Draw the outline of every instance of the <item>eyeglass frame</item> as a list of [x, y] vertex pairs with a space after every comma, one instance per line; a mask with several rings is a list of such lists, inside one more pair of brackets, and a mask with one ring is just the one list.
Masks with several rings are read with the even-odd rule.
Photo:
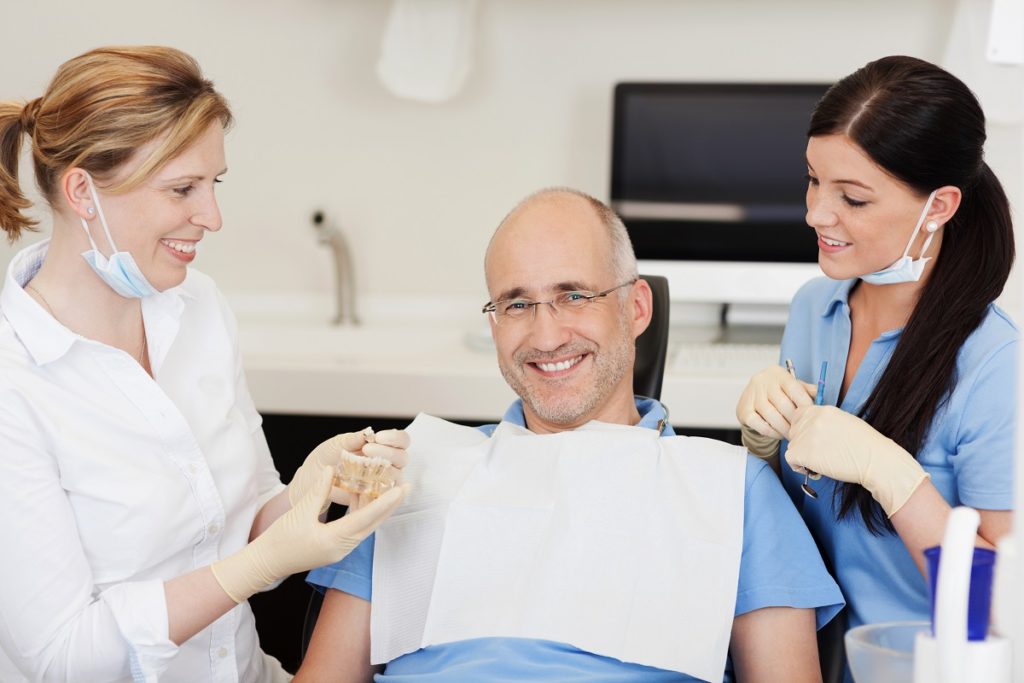
[[[546, 304], [552, 307], [553, 314], [557, 317], [559, 306], [555, 303], [558, 298], [567, 294], [577, 293], [582, 294], [584, 290], [573, 290], [562, 292], [554, 298], [546, 301], [533, 301], [523, 298], [524, 303], [534, 311], [532, 317], [523, 317], [522, 320], [536, 320], [537, 306]], [[638, 277], [621, 284], [602, 291], [583, 295], [588, 305], [582, 306], [578, 310], [586, 310], [594, 300], [606, 297], [613, 292], [624, 287], [630, 286], [639, 281]], [[481, 313], [490, 315], [495, 324], [499, 325], [497, 313], [497, 306], [503, 303], [517, 300], [517, 298], [489, 301], [481, 308]]]

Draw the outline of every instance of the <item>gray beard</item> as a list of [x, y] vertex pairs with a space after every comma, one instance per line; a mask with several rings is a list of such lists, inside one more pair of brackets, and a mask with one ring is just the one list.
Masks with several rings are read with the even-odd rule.
[[[572, 342], [549, 354], [524, 354], [520, 357], [514, 357], [511, 365], [499, 364], [502, 375], [509, 385], [531, 411], [547, 422], [562, 425], [574, 424], [603, 405], [633, 365], [634, 344], [627, 321], [623, 320], [620, 337], [614, 345], [598, 353], [593, 344], [586, 342]], [[555, 399], [547, 398], [526, 380], [525, 365], [546, 355], [552, 357], [581, 354], [590, 352], [597, 379], [595, 384], [578, 392], [559, 396]]]

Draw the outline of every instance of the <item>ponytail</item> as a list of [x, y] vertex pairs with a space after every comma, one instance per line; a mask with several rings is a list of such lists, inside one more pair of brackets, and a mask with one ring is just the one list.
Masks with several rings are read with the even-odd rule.
[[0, 226], [7, 234], [9, 242], [14, 242], [20, 237], [23, 230], [35, 230], [36, 221], [21, 213], [33, 205], [23, 193], [18, 178], [18, 171], [22, 139], [25, 134], [33, 132], [35, 125], [35, 116], [38, 111], [39, 99], [24, 105], [14, 102], [0, 102]]
[[[919, 452], [935, 415], [949, 396], [957, 381], [956, 366], [959, 350], [985, 317], [989, 304], [999, 296], [1009, 275], [1015, 254], [1014, 239], [1009, 204], [1002, 186], [986, 163], [982, 167], [971, 186], [964, 188], [961, 203], [953, 218], [944, 226], [942, 247], [926, 284], [888, 364], [862, 411], [861, 416], [878, 431], [889, 436], [912, 455]], [[859, 485], [845, 484], [837, 489], [840, 494], [839, 518], [858, 509], [868, 529], [875, 533], [892, 529], [891, 524], [866, 490]]]

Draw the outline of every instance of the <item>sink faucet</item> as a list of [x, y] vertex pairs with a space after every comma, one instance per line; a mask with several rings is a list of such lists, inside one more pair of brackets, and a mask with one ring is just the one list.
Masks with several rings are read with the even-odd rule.
[[353, 325], [359, 324], [355, 309], [354, 273], [352, 266], [351, 252], [344, 234], [337, 228], [333, 222], [328, 222], [323, 211], [317, 210], [312, 217], [313, 226], [317, 233], [319, 243], [330, 246], [334, 259], [335, 273], [335, 295], [336, 314], [333, 320], [333, 324], [338, 325], [349, 323]]

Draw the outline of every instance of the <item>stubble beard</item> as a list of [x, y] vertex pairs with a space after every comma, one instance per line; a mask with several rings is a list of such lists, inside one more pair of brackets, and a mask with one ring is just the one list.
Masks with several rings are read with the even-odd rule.
[[[531, 411], [547, 422], [562, 425], [575, 424], [586, 415], [594, 413], [606, 402], [632, 366], [634, 341], [631, 336], [628, 322], [624, 320], [617, 340], [614, 345], [602, 350], [590, 341], [571, 342], [547, 354], [524, 352], [518, 353], [514, 356], [510, 365], [499, 363], [501, 373], [507, 383]], [[590, 372], [595, 381], [588, 386], [574, 387], [576, 380], [570, 377], [564, 379], [548, 380], [540, 378], [528, 379], [527, 363], [542, 361], [552, 358], [581, 355], [588, 352], [593, 366]]]

